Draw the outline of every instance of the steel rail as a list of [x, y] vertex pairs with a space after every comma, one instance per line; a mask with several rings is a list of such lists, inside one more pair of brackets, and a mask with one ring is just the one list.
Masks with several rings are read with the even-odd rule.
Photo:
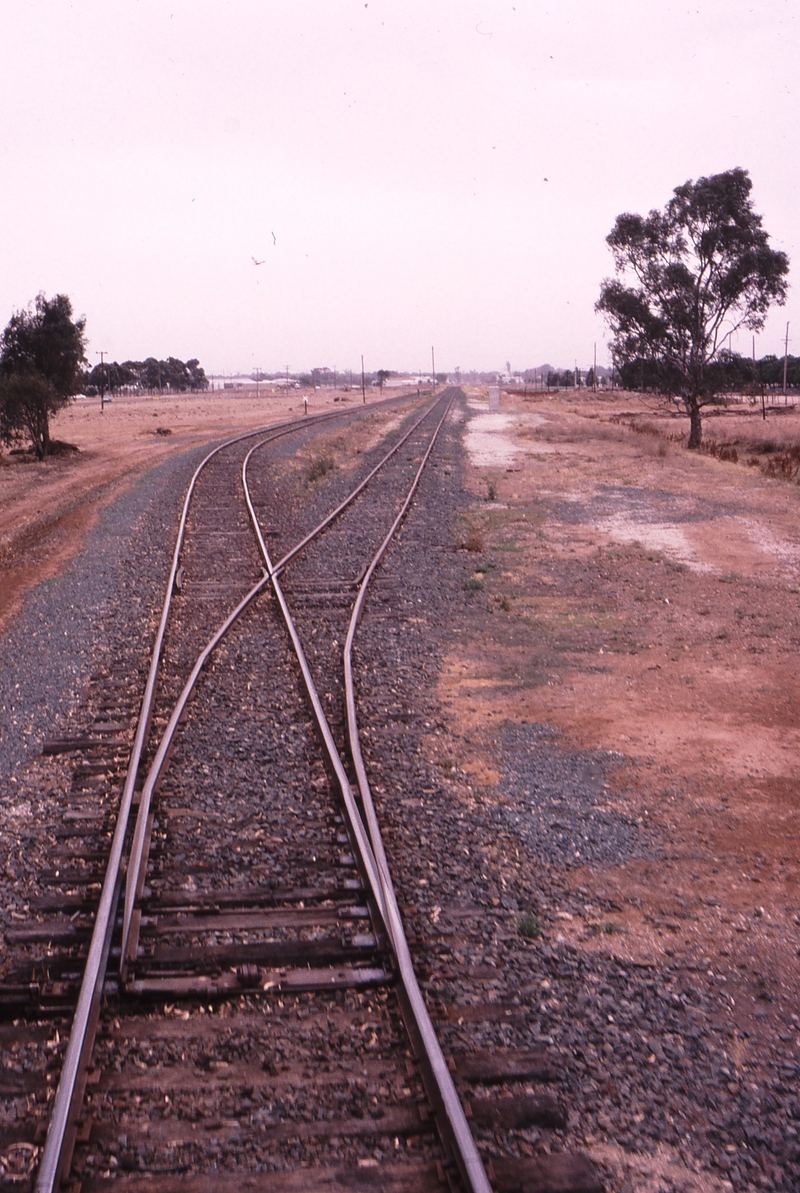
[[[272, 569], [271, 562], [267, 564], [267, 574], [250, 591], [211, 638], [198, 657], [174, 707], [141, 792], [133, 839], [129, 854], [123, 911], [120, 971], [124, 975], [137, 891], [140, 885], [146, 850], [147, 824], [152, 798], [165, 765], [178, 725], [204, 665], [217, 645], [245, 609], [263, 589], [268, 581], [306, 546], [329, 526], [360, 493], [435, 407], [434, 402], [351, 493]], [[272, 440], [266, 438], [249, 451], [242, 465], [242, 480], [245, 500], [261, 552], [269, 559], [252, 502], [247, 481], [247, 467], [253, 454]]]
[[[83, 1097], [86, 1067], [93, 1045], [94, 1033], [120, 895], [122, 862], [139, 766], [150, 726], [161, 657], [190, 505], [198, 479], [209, 462], [224, 449], [261, 434], [267, 435], [270, 441], [309, 425], [315, 425], [343, 415], [340, 410], [259, 428], [227, 439], [208, 452], [192, 475], [184, 501], [161, 617], [155, 641], [104, 879], [66, 1052], [56, 1092], [36, 1181], [36, 1193], [52, 1193], [64, 1175], [65, 1160], [69, 1159], [65, 1143]], [[252, 591], [244, 600], [253, 599]]]
[[353, 644], [369, 584], [412, 501], [427, 462], [452, 404], [451, 399], [420, 465], [406, 500], [364, 576], [352, 612], [344, 649], [345, 692], [349, 747], [356, 775], [372, 848], [381, 881], [387, 928], [397, 962], [400, 979], [417, 1035], [429, 1069], [428, 1095], [444, 1117], [448, 1139], [467, 1189], [474, 1193], [492, 1193], [489, 1181], [440, 1046], [416, 977], [401, 918], [361, 749], [356, 707], [352, 657]]
[[176, 730], [203, 668], [216, 647], [245, 610], [269, 582], [270, 576], [264, 571], [262, 577], [250, 590], [220, 626], [198, 656], [180, 694], [174, 706], [141, 792], [134, 836], [130, 851], [127, 873], [120, 960], [120, 972], [124, 975], [134, 905], [143, 862], [147, 823], [152, 798], [170, 752]]
[[[279, 575], [290, 562], [324, 529], [340, 515], [347, 507], [363, 490], [394, 454], [398, 451], [436, 406], [438, 398], [428, 408], [353, 491], [313, 530], [309, 533], [274, 566], [274, 574]], [[250, 458], [263, 444], [259, 444], [248, 454], [243, 473], [243, 482], [246, 494], [249, 493], [246, 478], [246, 466]], [[250, 506], [252, 519], [257, 536], [260, 536], [256, 515]]]
[[346, 698], [351, 751], [358, 778], [359, 788], [369, 827], [365, 826], [332, 734], [298, 635], [251, 503], [247, 481], [247, 465], [256, 448], [251, 449], [243, 463], [243, 480], [248, 504], [266, 567], [300, 666], [309, 699], [342, 795], [350, 824], [373, 896], [377, 905], [396, 960], [400, 984], [414, 1035], [423, 1054], [427, 1076], [426, 1086], [433, 1105], [438, 1109], [446, 1144], [452, 1151], [468, 1193], [491, 1193], [491, 1187], [427, 1010], [413, 967], [391, 878], [364, 766], [358, 738], [352, 671], [352, 642], [369, 582], [410, 505], [439, 434], [452, 405], [451, 398], [436, 428], [401, 509], [365, 574], [351, 618], [345, 650]]
[[272, 562], [252, 502], [247, 479], [247, 465], [252, 454], [252, 450], [244, 460], [242, 474], [246, 500], [265, 565], [300, 667], [309, 700], [328, 756], [342, 795], [348, 817], [371, 889], [376, 899], [381, 919], [385, 920], [382, 894], [375, 861], [366, 831], [357, 808], [354, 794], [334, 740], [301, 643], [285, 599], [275, 567]]

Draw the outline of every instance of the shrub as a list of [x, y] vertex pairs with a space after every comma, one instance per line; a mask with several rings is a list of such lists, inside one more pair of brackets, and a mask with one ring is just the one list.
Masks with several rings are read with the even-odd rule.
[[335, 469], [335, 460], [330, 455], [322, 455], [313, 459], [308, 466], [306, 472], [306, 484], [309, 485], [323, 478], [329, 473]]

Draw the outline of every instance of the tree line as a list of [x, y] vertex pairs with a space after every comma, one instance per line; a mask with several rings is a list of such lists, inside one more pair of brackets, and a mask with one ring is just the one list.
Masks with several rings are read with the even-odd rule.
[[78, 391], [91, 396], [102, 395], [125, 389], [179, 393], [206, 390], [210, 384], [196, 357], [185, 362], [170, 356], [165, 361], [150, 357], [143, 361], [102, 362], [90, 370], [85, 370], [79, 375]]
[[[706, 365], [704, 381], [705, 387], [704, 404], [711, 404], [723, 394], [730, 393], [756, 394], [762, 390], [777, 389], [784, 385], [784, 357], [770, 354], [755, 360], [727, 350]], [[656, 358], [635, 357], [622, 363], [614, 374], [615, 381], [623, 390], [652, 391], [681, 398], [682, 374], [667, 362]], [[785, 358], [787, 388], [800, 388], [800, 357], [789, 355]]]

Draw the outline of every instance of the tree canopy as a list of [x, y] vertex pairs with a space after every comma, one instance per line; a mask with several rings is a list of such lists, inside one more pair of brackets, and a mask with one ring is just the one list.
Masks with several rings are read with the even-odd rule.
[[0, 339], [0, 435], [7, 443], [27, 433], [39, 458], [47, 454], [50, 442], [49, 417], [65, 405], [76, 391], [85, 346], [85, 318], [73, 320], [69, 296], [60, 294], [48, 299], [40, 292], [32, 306], [13, 314]]
[[173, 357], [162, 360], [150, 357], [142, 361], [128, 360], [120, 364], [116, 361], [99, 363], [81, 376], [81, 390], [88, 395], [111, 393], [125, 387], [173, 392], [182, 392], [208, 389], [208, 378], [196, 357], [185, 362]]
[[170, 356], [165, 361], [150, 357], [143, 361], [126, 360], [119, 368], [126, 370], [133, 376], [133, 383], [144, 389], [177, 392], [185, 392], [191, 390], [205, 390], [208, 386], [206, 375], [197, 358], [193, 358], [185, 362]]
[[81, 392], [89, 396], [99, 394], [101, 398], [101, 404], [106, 393], [112, 394], [124, 386], [131, 386], [136, 384], [136, 377], [131, 369], [114, 361], [114, 362], [103, 361], [82, 375], [80, 383]]
[[726, 381], [727, 368], [719, 368], [726, 338], [737, 329], [761, 330], [771, 304], [784, 305], [789, 264], [786, 253], [773, 249], [750, 199], [751, 181], [747, 170], [737, 168], [678, 186], [663, 211], [651, 210], [647, 217], [629, 213], [619, 215], [607, 240], [614, 257], [616, 277], [603, 281], [596, 309], [606, 314], [613, 336], [610, 346], [619, 366], [648, 361], [648, 373], [660, 386], [679, 395], [690, 418], [689, 447], [701, 445], [701, 410]]

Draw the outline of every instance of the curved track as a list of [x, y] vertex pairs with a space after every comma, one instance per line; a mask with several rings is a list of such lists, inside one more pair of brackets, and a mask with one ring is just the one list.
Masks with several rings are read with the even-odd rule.
[[[350, 782], [278, 576], [380, 477], [384, 490], [372, 530], [379, 533], [377, 554], [363, 558], [360, 584], [347, 641], [345, 670], [350, 744], [358, 743], [351, 657], [352, 640], [369, 581], [409, 503], [450, 405], [446, 399], [417, 419], [386, 455], [323, 521], [273, 566], [247, 480], [251, 460], [284, 431], [272, 432], [247, 452], [242, 469], [243, 490], [266, 570], [260, 577], [247, 576], [243, 557], [234, 562], [238, 581], [255, 580], [196, 657], [155, 750], [141, 791], [126, 875], [119, 974], [123, 988], [138, 997], [225, 997], [258, 989], [273, 992], [311, 990], [391, 989], [396, 982], [404, 1017], [445, 1149], [443, 1157], [428, 1156], [441, 1170], [455, 1159], [463, 1188], [489, 1190], [489, 1185], [416, 982], [360, 757], [355, 764], [360, 802]], [[290, 892], [244, 890], [228, 873], [199, 899], [160, 901], [156, 915], [146, 884], [147, 863], [158, 850], [158, 825], [150, 806], [164, 778], [180, 721], [196, 711], [188, 701], [204, 669], [227, 634], [240, 622], [270, 581], [303, 678], [303, 684], [325, 752], [325, 766], [337, 785], [353, 855], [344, 862], [356, 872], [342, 887], [294, 887], [306, 896], [292, 899]], [[226, 579], [199, 579], [183, 543], [197, 478], [220, 456], [217, 448], [195, 474], [185, 506], [143, 708], [78, 1007], [36, 1187], [43, 1191], [56, 1187], [71, 1162], [77, 1123], [93, 1046], [120, 885], [120, 868], [147, 729], [159, 720], [154, 700], [162, 648], [177, 649], [167, 634], [172, 589], [180, 579], [186, 588], [228, 583]], [[349, 933], [349, 949], [318, 947], [325, 923], [342, 915], [371, 916], [373, 933]], [[206, 945], [202, 952], [179, 946], [165, 950], [149, 945], [148, 929], [160, 919], [162, 936]], [[399, 468], [394, 458], [407, 441], [422, 457], [417, 468], [408, 469], [408, 457]], [[381, 519], [396, 495], [399, 482], [407, 488], [389, 531]], [[224, 534], [243, 535], [229, 507], [224, 509]], [[430, 1175], [430, 1162], [424, 1173], [418, 1165], [406, 1174], [416, 1187]], [[206, 944], [210, 933], [218, 940], [220, 928], [234, 941], [221, 947]], [[397, 1061], [404, 1082], [407, 1078], [407, 1047]], [[359, 906], [337, 907], [342, 890]], [[294, 966], [263, 964], [264, 960], [294, 958]], [[191, 617], [194, 637], [206, 618]], [[173, 926], [166, 926], [165, 905], [173, 912]], [[300, 939], [286, 939], [293, 927]], [[387, 480], [391, 460], [396, 474]], [[181, 636], [181, 652], [185, 657], [187, 645]], [[400, 478], [410, 472], [410, 486]]]

